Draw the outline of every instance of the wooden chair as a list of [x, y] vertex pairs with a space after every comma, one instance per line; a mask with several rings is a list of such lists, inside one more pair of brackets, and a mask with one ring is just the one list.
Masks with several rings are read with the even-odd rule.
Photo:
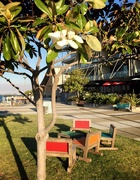
[[90, 132], [91, 132], [91, 120], [87, 119], [74, 119], [73, 122], [73, 127], [70, 128], [70, 131], [78, 131], [76, 130], [80, 131], [78, 130], [82, 131], [80, 130], [84, 131], [83, 130]]
[[100, 144], [100, 148], [98, 149], [103, 150], [118, 150], [118, 148], [114, 147], [116, 135], [116, 131], [117, 131], [116, 127], [112, 124], [110, 124], [110, 128], [108, 133], [103, 132], [101, 133]]
[[61, 157], [67, 157], [68, 159], [68, 163], [67, 172], [69, 172], [70, 173], [76, 161], [76, 146], [72, 144], [72, 140], [71, 139], [61, 138], [48, 138], [47, 142], [46, 143], [46, 156]]
[[87, 162], [91, 162], [92, 160], [89, 158], [87, 158], [88, 152], [90, 152], [94, 154], [104, 155], [100, 152], [99, 151], [100, 141], [100, 137], [101, 133], [99, 132], [90, 133], [92, 132], [88, 133], [87, 133], [86, 137], [84, 137], [73, 140], [73, 144], [75, 144], [77, 148], [79, 148], [83, 150], [83, 157], [78, 157], [78, 159], [83, 160]]

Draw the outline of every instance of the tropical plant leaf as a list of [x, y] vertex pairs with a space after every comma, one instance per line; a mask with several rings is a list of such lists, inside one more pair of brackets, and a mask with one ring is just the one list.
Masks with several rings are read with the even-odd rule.
[[87, 43], [93, 50], [97, 51], [101, 51], [101, 44], [99, 40], [94, 36], [90, 35], [86, 35], [86, 41]]

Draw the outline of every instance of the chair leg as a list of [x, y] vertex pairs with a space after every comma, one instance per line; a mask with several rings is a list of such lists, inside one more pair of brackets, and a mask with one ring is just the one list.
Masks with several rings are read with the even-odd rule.
[[69, 172], [70, 173], [76, 161], [76, 147], [73, 151], [73, 153], [68, 159], [68, 165], [67, 172]]
[[90, 150], [88, 151], [92, 153], [92, 154], [96, 154], [102, 156], [103, 156], [103, 153], [98, 151]]
[[91, 158], [87, 158], [88, 153], [88, 149], [85, 149], [83, 153], [83, 159], [87, 162], [91, 162], [93, 160]]

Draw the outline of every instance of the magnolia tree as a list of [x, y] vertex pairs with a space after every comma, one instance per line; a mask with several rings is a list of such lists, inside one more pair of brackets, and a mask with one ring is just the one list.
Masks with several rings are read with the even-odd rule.
[[[53, 1], [49, 1], [33, 0], [38, 10], [42, 12], [40, 17], [23, 17], [21, 13], [22, 7], [19, 2], [11, 2], [7, 4], [3, 4], [0, 0], [0, 36], [1, 58], [0, 64], [1, 70], [1, 76], [6, 79], [4, 75], [5, 72], [13, 73], [19, 75], [23, 75], [29, 78], [31, 82], [34, 97], [34, 101], [30, 99], [17, 87], [13, 84], [11, 80], [7, 79], [20, 93], [27, 97], [32, 104], [34, 104], [37, 110], [38, 124], [38, 131], [36, 135], [37, 147], [37, 179], [42, 180], [46, 179], [46, 159], [45, 144], [48, 137], [49, 130], [54, 126], [57, 117], [56, 113], [55, 102], [56, 91], [59, 78], [64, 70], [78, 62], [85, 63], [90, 57], [87, 52], [97, 51], [101, 51], [101, 44], [97, 37], [98, 31], [95, 21], [90, 21], [88, 13], [91, 8], [100, 9], [105, 7], [105, 2], [102, 0], [86, 0], [78, 2], [72, 1], [66, 4], [65, 0]], [[54, 80], [52, 87], [52, 119], [49, 125], [45, 127], [43, 112], [43, 92], [50, 76], [53, 76]], [[55, 64], [62, 61], [71, 54], [78, 52], [81, 54], [80, 58], [75, 62], [61, 67], [59, 72], [55, 74]], [[28, 53], [31, 58], [37, 54], [38, 58], [35, 68], [32, 68], [25, 56]], [[40, 64], [42, 60], [41, 48], [46, 51], [46, 66], [40, 69]], [[63, 51], [68, 51], [67, 55], [61, 59], [56, 58]], [[19, 65], [27, 71], [19, 72], [15, 70]], [[39, 74], [44, 72], [44, 77], [40, 83], [39, 81]]]
[[[113, 42], [107, 35], [109, 28], [106, 31], [105, 27], [109, 27], [109, 25], [96, 22], [99, 16], [103, 17], [103, 14], [98, 12], [102, 12], [106, 11], [105, 0], [57, 0], [53, 1], [45, 0], [36, 0], [27, 2], [22, 0], [22, 4], [19, 2], [12, 2], [12, 0], [0, 1], [0, 50], [1, 54], [0, 67], [0, 75], [10, 83], [22, 94], [27, 97], [32, 104], [37, 108], [37, 121], [38, 131], [36, 135], [37, 147], [37, 179], [42, 180], [46, 179], [46, 156], [45, 147], [46, 141], [49, 136], [48, 133], [54, 125], [57, 117], [55, 100], [57, 85], [61, 74], [69, 67], [77, 63], [85, 63], [91, 59], [95, 51], [101, 52], [101, 43], [104, 38], [107, 43], [107, 48], [109, 48], [110, 44], [114, 42], [114, 38], [115, 32], [111, 34], [113, 37]], [[52, 76], [54, 80], [52, 86], [52, 119], [49, 125], [45, 127], [43, 111], [43, 92], [48, 80]], [[7, 79], [4, 73], [7, 72], [12, 73], [29, 78], [32, 86], [32, 91], [34, 96], [34, 100], [31, 99], [16, 86], [12, 83], [11, 79]], [[55, 72], [55, 64], [61, 62], [74, 53], [74, 54], [79, 53], [80, 57], [75, 61], [70, 64], [61, 67], [58, 73]], [[33, 5], [29, 12], [32, 11], [32, 17], [22, 9], [26, 3]], [[33, 68], [27, 58], [28, 57], [32, 58], [37, 55], [37, 62]], [[58, 55], [64, 51], [68, 53], [60, 59], [58, 59]], [[39, 75], [44, 72], [44, 76], [41, 82], [39, 82]], [[20, 72], [16, 70], [20, 65], [25, 71]], [[46, 65], [41, 68], [41, 61], [46, 61]], [[46, 57], [42, 57], [42, 50], [45, 51]], [[118, 48], [116, 44], [112, 49]], [[135, 35], [139, 37], [138, 31]], [[94, 16], [94, 12], [97, 12], [96, 16]], [[108, 2], [112, 4], [112, 0]], [[119, 32], [115, 34], [118, 36]], [[135, 39], [135, 43], [137, 43]]]

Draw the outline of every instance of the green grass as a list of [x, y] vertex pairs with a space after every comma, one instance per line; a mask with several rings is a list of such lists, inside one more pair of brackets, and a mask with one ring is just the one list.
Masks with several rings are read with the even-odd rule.
[[[117, 135], [115, 147], [116, 146], [120, 149], [116, 151], [103, 151], [103, 156], [94, 155], [90, 153], [88, 156], [92, 158], [92, 162], [88, 163], [81, 161], [77, 161], [73, 169], [71, 174], [66, 173], [67, 161], [65, 158], [47, 157], [46, 168], [47, 166], [47, 180], [140, 180], [140, 142], [133, 140]], [[36, 180], [36, 143], [34, 138], [37, 131], [37, 124], [36, 119], [37, 119], [36, 115], [28, 115], [24, 116], [19, 115], [15, 116], [0, 117], [0, 180]], [[50, 133], [50, 136], [56, 137], [59, 130], [69, 130], [69, 128], [72, 124], [72, 121], [66, 120], [58, 119], [55, 125]], [[50, 121], [50, 117], [46, 115], [46, 124]], [[83, 152], [79, 151], [77, 152], [80, 154]]]

